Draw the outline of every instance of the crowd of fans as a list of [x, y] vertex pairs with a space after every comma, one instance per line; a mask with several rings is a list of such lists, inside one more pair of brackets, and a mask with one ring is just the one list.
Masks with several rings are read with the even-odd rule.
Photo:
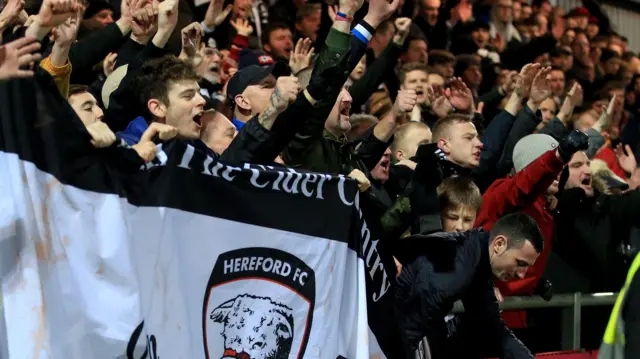
[[[547, 0], [325, 0], [100, 0], [85, 2], [74, 0], [5, 0], [0, 15], [0, 81], [49, 81], [85, 126], [96, 148], [119, 146], [136, 152], [144, 163], [154, 160], [157, 142], [176, 137], [222, 161], [260, 163], [351, 176], [366, 199], [368, 218], [378, 219], [387, 239], [399, 243], [404, 236], [441, 232], [466, 232], [478, 227], [491, 234], [489, 259], [496, 282], [491, 301], [501, 302], [506, 296], [539, 295], [548, 300], [556, 292], [617, 292], [622, 285], [630, 262], [640, 247], [640, 172], [636, 159], [640, 153], [640, 60], [595, 0], [587, 0], [567, 13]], [[433, 314], [414, 290], [427, 264], [397, 255], [397, 296], [400, 328], [407, 334], [407, 346], [414, 350], [422, 336], [438, 338], [431, 323]], [[502, 312], [503, 318], [532, 352], [558, 349], [559, 323], [553, 316], [534, 312]], [[598, 347], [607, 317], [595, 313], [592, 338], [584, 346]], [[447, 318], [449, 338], [463, 329], [463, 317]], [[454, 290], [443, 285], [439, 294]]]

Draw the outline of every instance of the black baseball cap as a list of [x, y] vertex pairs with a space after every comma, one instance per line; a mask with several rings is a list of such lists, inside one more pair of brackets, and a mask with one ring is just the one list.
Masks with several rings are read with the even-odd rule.
[[272, 74], [277, 78], [281, 76], [287, 76], [291, 74], [291, 72], [287, 64], [281, 61], [279, 61], [267, 66], [251, 65], [244, 68], [235, 73], [228, 82], [227, 89], [227, 97], [231, 104], [235, 107], [235, 97], [243, 92], [248, 86], [257, 85], [269, 75]]
[[265, 52], [254, 51], [250, 49], [242, 49], [239, 54], [238, 65], [238, 69], [241, 70], [249, 66], [254, 65], [265, 66], [270, 65], [275, 63], [273, 57], [264, 53]]

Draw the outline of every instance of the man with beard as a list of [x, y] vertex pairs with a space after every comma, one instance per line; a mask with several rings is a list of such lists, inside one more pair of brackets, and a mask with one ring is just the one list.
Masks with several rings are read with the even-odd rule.
[[[560, 178], [559, 209], [559, 218], [556, 222], [556, 234], [563, 240], [557, 243], [559, 254], [570, 264], [589, 279], [589, 288], [584, 290], [595, 292], [615, 291], [621, 288], [630, 259], [639, 248], [640, 228], [640, 191], [634, 190], [618, 195], [608, 195], [595, 190], [592, 185], [593, 178], [589, 159], [585, 152], [579, 152], [574, 155]], [[633, 154], [623, 151], [617, 155], [627, 164], [636, 167], [635, 159], [631, 160]]]
[[222, 58], [216, 48], [206, 47], [202, 51], [203, 59], [196, 68], [196, 72], [200, 78], [199, 82], [200, 88], [200, 93], [207, 101], [207, 108], [217, 108], [220, 102], [224, 101], [224, 97], [218, 93], [222, 89], [222, 85], [220, 82], [220, 67]]
[[267, 25], [262, 34], [262, 39], [263, 49], [265, 53], [273, 57], [274, 59], [279, 60], [288, 61], [294, 48], [293, 35], [290, 28], [286, 24], [275, 22]]
[[[581, 277], [572, 280], [584, 283], [577, 289], [583, 292], [615, 292], [621, 288], [630, 264], [640, 247], [640, 193], [637, 189], [618, 195], [608, 195], [593, 189], [593, 178], [589, 160], [585, 152], [578, 152], [572, 158], [560, 177], [558, 200], [558, 216], [555, 222], [556, 235], [558, 240], [553, 249]], [[597, 348], [602, 338], [602, 329], [606, 324], [609, 314], [609, 308], [594, 307], [585, 309], [584, 319], [583, 344], [585, 348]]]
[[416, 92], [400, 90], [391, 113], [381, 120], [362, 140], [358, 148], [347, 140], [345, 135], [351, 128], [349, 117], [352, 99], [348, 91], [343, 89], [324, 124], [324, 129], [308, 127], [304, 133], [300, 133], [287, 147], [284, 154], [285, 163], [293, 167], [298, 167], [317, 172], [334, 173], [350, 173], [353, 169], [358, 169], [365, 173], [369, 172], [368, 168], [374, 168], [388, 147], [400, 119], [404, 119], [405, 114], [412, 110], [416, 102]]

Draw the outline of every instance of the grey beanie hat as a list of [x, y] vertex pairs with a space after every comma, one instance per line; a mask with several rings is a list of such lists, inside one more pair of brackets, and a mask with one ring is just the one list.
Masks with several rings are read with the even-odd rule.
[[526, 136], [519, 140], [514, 148], [513, 155], [513, 162], [515, 171], [518, 172], [525, 168], [534, 161], [548, 151], [558, 147], [558, 142], [551, 136], [544, 134], [532, 134], [527, 136]]

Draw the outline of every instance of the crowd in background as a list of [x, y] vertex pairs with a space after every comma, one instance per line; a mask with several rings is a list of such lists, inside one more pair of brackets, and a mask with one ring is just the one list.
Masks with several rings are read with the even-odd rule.
[[[465, 232], [479, 227], [488, 232], [506, 215], [523, 212], [535, 221], [541, 235], [539, 243], [530, 239], [535, 251], [527, 254], [527, 246], [495, 245], [498, 261], [491, 265], [497, 280], [493, 292], [498, 303], [508, 296], [538, 295], [550, 300], [554, 292], [617, 292], [623, 284], [629, 265], [640, 247], [640, 172], [636, 158], [640, 158], [640, 58], [595, 0], [582, 0], [583, 6], [566, 11], [545, 0], [210, 0], [46, 0], [42, 1], [4, 0], [0, 18], [0, 81], [21, 81], [25, 78], [48, 83], [73, 110], [99, 149], [118, 147], [138, 155], [142, 164], [155, 160], [157, 142], [176, 137], [217, 159], [231, 163], [247, 162], [347, 175], [355, 179], [366, 200], [368, 216], [378, 219], [387, 239], [395, 242], [408, 235], [438, 232]], [[554, 311], [502, 312], [503, 319], [532, 352], [558, 350], [561, 320]], [[599, 347], [610, 307], [585, 316], [584, 347]], [[397, 256], [397, 299], [413, 309], [408, 288], [414, 265]], [[525, 219], [511, 220], [510, 225], [524, 225]], [[412, 319], [401, 322], [410, 333]]]

